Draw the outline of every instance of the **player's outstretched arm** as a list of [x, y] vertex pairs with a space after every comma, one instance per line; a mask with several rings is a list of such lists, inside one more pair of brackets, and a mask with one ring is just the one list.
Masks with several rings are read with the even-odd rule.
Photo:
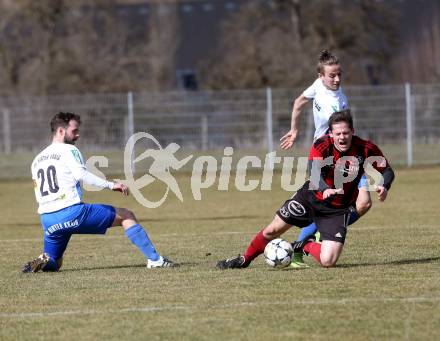
[[291, 130], [283, 136], [280, 140], [281, 141], [280, 146], [283, 149], [288, 149], [292, 147], [296, 139], [298, 132], [297, 130]]
[[66, 150], [63, 154], [63, 159], [67, 168], [71, 171], [73, 176], [75, 180], [80, 181], [89, 185], [94, 186], [100, 188], [104, 188], [112, 190], [114, 183], [101, 178], [88, 171], [84, 163], [83, 158], [79, 150], [74, 146], [70, 145], [66, 145]]
[[292, 147], [296, 140], [298, 132], [299, 121], [301, 112], [304, 107], [310, 100], [303, 95], [301, 95], [295, 99], [292, 111], [291, 127], [290, 131], [285, 134], [285, 135], [281, 137], [280, 141], [281, 141], [280, 145], [282, 149], [288, 149]]
[[121, 183], [115, 182], [112, 189], [114, 191], [121, 192], [123, 195], [128, 196], [129, 194], [129, 190], [127, 186]]

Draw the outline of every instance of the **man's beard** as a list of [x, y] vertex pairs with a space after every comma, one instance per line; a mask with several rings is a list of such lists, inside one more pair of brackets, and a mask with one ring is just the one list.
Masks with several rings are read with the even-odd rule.
[[64, 143], [68, 144], [75, 145], [76, 139], [73, 138], [73, 139], [67, 136], [65, 136], [64, 139]]

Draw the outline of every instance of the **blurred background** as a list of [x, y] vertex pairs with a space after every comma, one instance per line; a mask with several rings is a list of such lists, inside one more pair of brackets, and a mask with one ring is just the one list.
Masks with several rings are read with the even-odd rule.
[[[0, 7], [0, 177], [27, 175], [30, 156], [50, 142], [49, 119], [59, 111], [72, 111], [82, 115], [84, 123], [80, 148], [89, 153], [121, 153], [130, 134], [145, 130], [153, 135], [164, 145], [175, 141], [188, 149], [202, 152], [221, 150], [227, 145], [242, 150], [266, 152], [277, 148], [279, 138], [289, 130], [292, 100], [316, 79], [316, 64], [320, 51], [326, 47], [340, 58], [344, 74], [343, 85], [355, 117], [355, 127], [359, 136], [372, 139], [390, 153], [392, 163], [406, 165], [440, 162], [440, 4], [435, 0], [119, 0], [0, 0]], [[310, 107], [302, 119], [297, 151], [304, 154], [312, 142], [313, 125]]]

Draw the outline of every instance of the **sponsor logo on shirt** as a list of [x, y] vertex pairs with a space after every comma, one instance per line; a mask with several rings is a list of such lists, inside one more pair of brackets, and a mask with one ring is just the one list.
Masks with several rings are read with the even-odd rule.
[[314, 105], [317, 110], [320, 111], [321, 111], [321, 107], [319, 105], [316, 101], [314, 101]]
[[84, 164], [82, 159], [78, 151], [76, 150], [71, 150], [72, 153], [74, 157], [80, 164]]

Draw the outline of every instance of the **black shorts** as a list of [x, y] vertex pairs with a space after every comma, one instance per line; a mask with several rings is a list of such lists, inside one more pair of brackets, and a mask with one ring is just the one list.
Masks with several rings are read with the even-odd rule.
[[285, 223], [303, 228], [309, 225], [314, 221], [321, 236], [321, 240], [329, 240], [344, 243], [347, 231], [347, 226], [351, 211], [347, 208], [337, 208], [331, 207], [326, 201], [319, 201], [312, 198], [313, 194], [309, 193], [307, 188], [301, 188], [292, 198], [286, 201], [283, 205], [276, 213]]

